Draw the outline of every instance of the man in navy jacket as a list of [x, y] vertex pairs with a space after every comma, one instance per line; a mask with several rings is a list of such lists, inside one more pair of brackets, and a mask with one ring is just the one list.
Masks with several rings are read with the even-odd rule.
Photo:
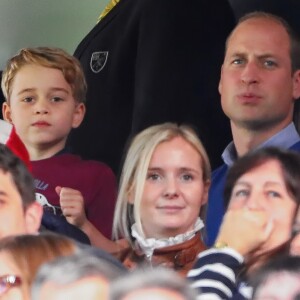
[[274, 146], [300, 151], [300, 138], [293, 122], [293, 117], [295, 102], [300, 96], [300, 43], [299, 39], [286, 22], [273, 16], [262, 13], [253, 13], [242, 18], [227, 40], [227, 47], [221, 73], [219, 86], [222, 108], [225, 114], [230, 118], [233, 140], [224, 151], [222, 157], [225, 163], [212, 173], [212, 182], [209, 195], [206, 226], [207, 234], [207, 243], [210, 247], [214, 242], [227, 205], [223, 201], [223, 189], [227, 171], [237, 158], [252, 150], [263, 147]]

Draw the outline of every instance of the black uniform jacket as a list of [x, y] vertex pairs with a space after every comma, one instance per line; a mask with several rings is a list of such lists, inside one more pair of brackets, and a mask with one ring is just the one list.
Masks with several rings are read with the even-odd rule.
[[218, 90], [221, 64], [223, 60], [225, 40], [235, 23], [231, 8], [226, 0], [121, 0], [87, 35], [79, 45], [74, 54], [82, 63], [88, 81], [87, 112], [84, 122], [71, 136], [71, 145], [76, 152], [87, 158], [97, 159], [105, 162], [118, 172], [124, 146], [130, 135], [136, 133], [150, 125], [168, 121], [192, 124], [197, 130], [208, 152], [213, 166], [218, 164], [222, 150], [230, 139], [229, 121], [222, 112]]

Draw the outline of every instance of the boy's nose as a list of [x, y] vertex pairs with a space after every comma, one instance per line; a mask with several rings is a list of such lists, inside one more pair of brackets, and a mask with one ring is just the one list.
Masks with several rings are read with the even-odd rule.
[[36, 113], [39, 114], [46, 114], [49, 112], [45, 109], [39, 109], [41, 110], [37, 110]]
[[48, 114], [49, 110], [46, 104], [38, 104], [35, 108], [35, 113], [38, 114]]

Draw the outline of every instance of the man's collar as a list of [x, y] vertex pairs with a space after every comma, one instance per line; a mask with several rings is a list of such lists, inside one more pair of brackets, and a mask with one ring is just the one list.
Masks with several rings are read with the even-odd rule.
[[[258, 149], [266, 147], [273, 146], [282, 148], [287, 149], [294, 145], [296, 143], [300, 141], [300, 137], [295, 127], [294, 123], [290, 123], [289, 125], [274, 135], [264, 142], [262, 143], [257, 147], [254, 149]], [[225, 149], [222, 154], [222, 158], [225, 164], [229, 166], [230, 166], [236, 161], [238, 157], [236, 149], [233, 140]]]
[[237, 158], [237, 154], [235, 146], [233, 142], [234, 141], [230, 142], [223, 152], [222, 154], [222, 158], [225, 164], [229, 166], [230, 166], [235, 162]]

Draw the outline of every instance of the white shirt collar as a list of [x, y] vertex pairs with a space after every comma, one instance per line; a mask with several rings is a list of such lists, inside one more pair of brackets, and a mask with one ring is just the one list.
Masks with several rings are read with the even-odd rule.
[[131, 229], [131, 233], [132, 235], [136, 240], [136, 246], [137, 246], [144, 252], [147, 257], [151, 257], [155, 249], [157, 249], [179, 244], [194, 237], [196, 233], [204, 227], [204, 225], [203, 221], [199, 218], [198, 217], [194, 226], [194, 229], [188, 232], [174, 236], [174, 237], [165, 238], [161, 239], [151, 238], [145, 238], [143, 234], [139, 232], [138, 227], [136, 223], [132, 225]]

